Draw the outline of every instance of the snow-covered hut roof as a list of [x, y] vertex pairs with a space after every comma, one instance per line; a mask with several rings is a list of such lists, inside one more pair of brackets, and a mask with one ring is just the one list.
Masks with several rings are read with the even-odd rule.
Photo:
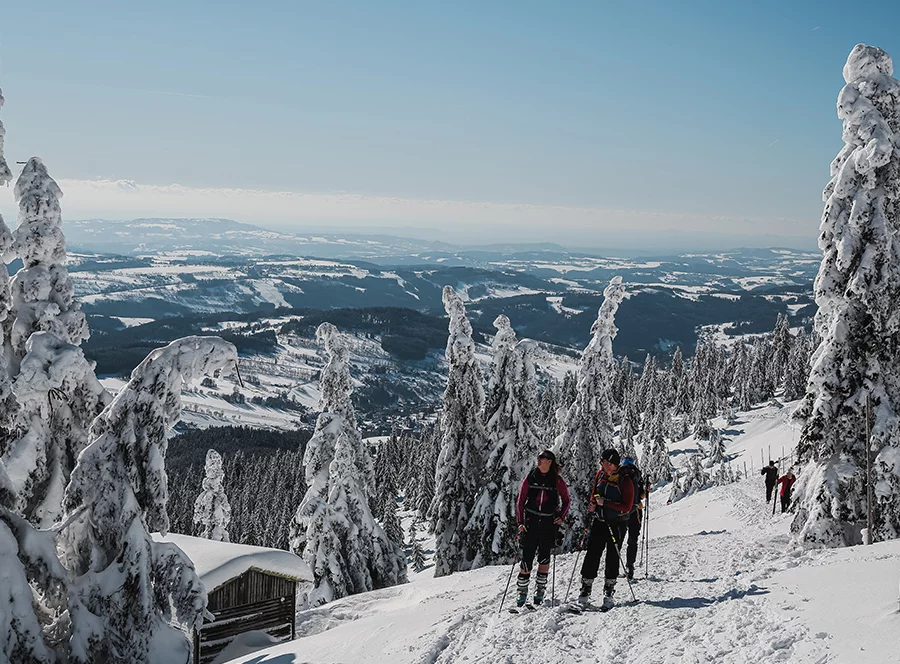
[[154, 532], [153, 541], [175, 543], [191, 560], [199, 577], [209, 592], [252, 569], [293, 579], [302, 582], [311, 582], [313, 578], [310, 568], [301, 558], [285, 550], [216, 541], [190, 536], [170, 533], [165, 538]]

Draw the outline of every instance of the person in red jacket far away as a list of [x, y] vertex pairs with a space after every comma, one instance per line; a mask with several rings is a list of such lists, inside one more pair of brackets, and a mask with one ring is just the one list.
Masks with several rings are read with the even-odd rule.
[[540, 605], [543, 601], [548, 579], [552, 549], [555, 545], [558, 527], [566, 517], [570, 504], [570, 497], [567, 485], [560, 475], [555, 455], [551, 450], [545, 450], [538, 455], [536, 466], [523, 480], [518, 497], [516, 508], [519, 541], [522, 548], [517, 586], [518, 594], [517, 605], [521, 607], [526, 603], [532, 565], [537, 552], [538, 567], [533, 604]]
[[789, 468], [788, 472], [777, 480], [778, 484], [781, 484], [780, 494], [781, 506], [781, 512], [783, 513], [787, 511], [790, 505], [792, 488], [797, 478]]

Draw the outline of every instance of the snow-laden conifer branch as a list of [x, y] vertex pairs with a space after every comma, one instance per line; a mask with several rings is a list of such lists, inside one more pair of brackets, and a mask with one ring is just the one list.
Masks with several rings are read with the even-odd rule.
[[238, 356], [233, 345], [215, 337], [186, 337], [154, 351], [135, 368], [128, 383], [96, 419], [91, 431], [92, 442], [80, 455], [65, 496], [65, 506], [69, 513], [83, 508], [85, 513], [60, 535], [64, 561], [73, 579], [68, 602], [72, 625], [70, 662], [81, 664], [100, 661], [141, 663], [186, 660], [189, 645], [181, 632], [170, 624], [175, 620], [192, 629], [202, 619], [207, 597], [189, 559], [175, 546], [152, 542], [150, 531], [168, 532], [167, 500], [168, 492], [165, 464], [168, 432], [180, 417], [182, 384], [234, 367]]

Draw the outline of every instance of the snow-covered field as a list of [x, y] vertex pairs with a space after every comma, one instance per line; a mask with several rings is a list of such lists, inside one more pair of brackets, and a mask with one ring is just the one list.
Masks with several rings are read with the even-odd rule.
[[[772, 514], [757, 470], [750, 477], [730, 485], [709, 489], [667, 506], [664, 488], [650, 498], [650, 555], [637, 575], [633, 600], [624, 579], [620, 579], [616, 597], [618, 604], [611, 612], [573, 615], [551, 606], [521, 615], [497, 612], [510, 567], [491, 567], [434, 580], [430, 569], [411, 576], [408, 584], [342, 599], [298, 615], [298, 640], [232, 660], [233, 664], [299, 664], [303, 662], [380, 662], [430, 664], [455, 662], [560, 664], [572, 662], [637, 663], [686, 663], [795, 662], [799, 664], [838, 662], [876, 664], [900, 661], [897, 648], [900, 619], [897, 584], [900, 577], [900, 540], [840, 550], [805, 550], [792, 545], [789, 535], [790, 515]], [[728, 450], [740, 470], [771, 445], [773, 454], [784, 445], [789, 456], [793, 437], [786, 409], [769, 406], [742, 413], [726, 432]], [[557, 602], [564, 596], [576, 562], [575, 553], [556, 558], [555, 591]], [[690, 439], [672, 449], [675, 460], [694, 445]]]

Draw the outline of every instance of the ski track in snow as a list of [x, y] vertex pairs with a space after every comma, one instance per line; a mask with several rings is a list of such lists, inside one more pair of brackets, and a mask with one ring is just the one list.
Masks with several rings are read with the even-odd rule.
[[[760, 538], [758, 531], [780, 523], [783, 532], [786, 518], [772, 519], [766, 508], [760, 509], [759, 482], [745, 481], [730, 487], [735, 503], [730, 515], [741, 523], [739, 528], [651, 538], [651, 576], [633, 584], [638, 603], [633, 603], [625, 579], [619, 579], [616, 595], [617, 605], [611, 612], [574, 615], [552, 608], [541, 608], [534, 613], [515, 616], [496, 612], [505, 579], [498, 583], [499, 591], [466, 611], [460, 618], [446, 626], [420, 660], [422, 664], [479, 662], [560, 664], [572, 662], [646, 663], [779, 662], [825, 662], [828, 651], [815, 643], [800, 620], [791, 614], [790, 607], [775, 607], [768, 601], [765, 580], [775, 572], [797, 565], [811, 554], [790, 547], [786, 533], [773, 533], [772, 538]], [[557, 599], [563, 594], [574, 564], [574, 555], [557, 557]], [[578, 574], [576, 570], [572, 596], [578, 591]], [[600, 595], [599, 579], [593, 593]]]

